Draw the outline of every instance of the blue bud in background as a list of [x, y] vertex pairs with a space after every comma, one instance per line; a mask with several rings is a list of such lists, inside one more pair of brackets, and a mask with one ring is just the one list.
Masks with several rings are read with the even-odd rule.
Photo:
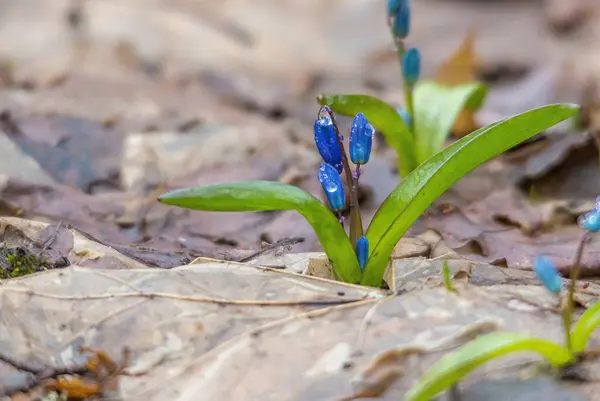
[[402, 5], [402, 3], [406, 3], [408, 1], [406, 0], [388, 0], [388, 8], [387, 12], [389, 17], [394, 17]]
[[584, 215], [579, 217], [578, 221], [578, 225], [585, 230], [592, 232], [596, 232], [600, 231], [600, 208], [596, 208], [588, 213]]
[[396, 1], [390, 0], [388, 3], [388, 12], [391, 11], [390, 16], [393, 20], [392, 27], [392, 33], [396, 38], [403, 39], [407, 37], [409, 33], [410, 29], [410, 6], [408, 0], [404, 0]]
[[409, 127], [411, 126], [411, 117], [407, 110], [399, 107], [399, 108], [396, 109], [397, 112], [400, 116], [408, 128]]
[[368, 240], [365, 236], [361, 236], [356, 242], [356, 253], [357, 257], [360, 267], [361, 271], [363, 271], [368, 259], [369, 249], [369, 245]]
[[343, 168], [342, 159], [342, 154], [336, 136], [336, 131], [330, 117], [321, 117], [314, 122], [314, 137], [315, 143], [320, 154], [324, 161], [334, 167], [338, 173], [341, 173]]
[[406, 84], [412, 86], [419, 80], [420, 74], [421, 65], [420, 54], [419, 50], [415, 48], [409, 48], [404, 54], [402, 58], [402, 68], [403, 78]]
[[353, 163], [361, 165], [365, 164], [369, 161], [374, 133], [374, 129], [362, 112], [359, 112], [355, 117], [350, 128], [349, 149], [350, 157]]
[[340, 176], [336, 168], [327, 163], [322, 163], [319, 170], [318, 178], [322, 186], [331, 209], [335, 211], [340, 211], [344, 207], [346, 199], [343, 184]]
[[558, 294], [561, 290], [561, 279], [557, 269], [554, 264], [547, 256], [543, 255], [539, 255], [535, 260], [533, 264], [534, 266], [534, 270], [538, 278], [551, 293]]

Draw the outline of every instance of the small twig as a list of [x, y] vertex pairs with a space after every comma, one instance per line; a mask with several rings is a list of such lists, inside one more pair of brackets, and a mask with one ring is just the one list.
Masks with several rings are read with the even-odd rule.
[[577, 248], [573, 265], [571, 269], [570, 284], [567, 297], [567, 303], [563, 307], [563, 312], [562, 314], [565, 331], [566, 343], [568, 348], [571, 353], [573, 352], [572, 347], [571, 335], [570, 331], [572, 323], [572, 318], [574, 307], [574, 298], [576, 290], [576, 283], [579, 277], [581, 261], [585, 244], [589, 237], [589, 233], [587, 230], [581, 237]]
[[301, 237], [295, 237], [291, 238], [286, 238], [269, 245], [262, 249], [246, 257], [243, 257], [235, 262], [242, 263], [248, 262], [262, 255], [269, 253], [278, 249], [288, 247], [300, 243], [304, 242], [305, 238]]
[[375, 315], [376, 311], [381, 304], [385, 301], [392, 298], [388, 297], [378, 301], [373, 305], [365, 315], [360, 325], [357, 337], [352, 356], [355, 357], [362, 355], [365, 341], [366, 334], [368, 327], [371, 323], [372, 320]]
[[1, 360], [22, 371], [29, 373], [29, 375], [26, 379], [25, 383], [11, 386], [7, 386], [4, 388], [0, 388], [0, 397], [9, 396], [18, 393], [24, 393], [40, 385], [44, 381], [50, 379], [54, 379], [60, 376], [67, 375], [83, 375], [89, 371], [86, 366], [81, 366], [61, 367], [57, 368], [49, 367], [39, 370], [28, 367], [20, 363], [15, 363], [15, 361], [4, 356], [0, 356]]
[[30, 373], [30, 374], [37, 375], [43, 372], [44, 369], [35, 368], [22, 363], [17, 361], [10, 357], [2, 354], [0, 354], [0, 362], [2, 362], [18, 370]]
[[56, 226], [55, 229], [52, 234], [43, 244], [38, 244], [43, 246], [42, 251], [45, 251], [53, 245], [56, 240], [58, 236], [59, 231], [63, 223], [62, 219]]
[[37, 296], [50, 299], [70, 301], [84, 301], [119, 298], [129, 298], [142, 297], [150, 299], [159, 298], [190, 302], [209, 303], [223, 305], [265, 306], [273, 306], [277, 307], [286, 306], [328, 306], [346, 304], [363, 301], [365, 298], [345, 299], [317, 300], [292, 300], [288, 301], [266, 300], [235, 300], [219, 298], [191, 296], [186, 296], [175, 294], [156, 292], [129, 292], [114, 294], [105, 294], [78, 296], [71, 296], [37, 292], [31, 290], [19, 288], [4, 288], [5, 292], [11, 291], [25, 294], [31, 296]]

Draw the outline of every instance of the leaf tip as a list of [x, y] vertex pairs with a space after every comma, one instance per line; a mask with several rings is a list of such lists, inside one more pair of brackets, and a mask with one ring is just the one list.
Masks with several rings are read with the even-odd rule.
[[326, 104], [327, 104], [327, 100], [325, 99], [329, 96], [325, 94], [319, 94], [316, 99], [317, 99], [317, 102], [322, 106]]
[[157, 197], [157, 201], [161, 203], [169, 205], [174, 205], [173, 201], [177, 196], [177, 192], [180, 192], [177, 190], [173, 191], [170, 191], [162, 194]]

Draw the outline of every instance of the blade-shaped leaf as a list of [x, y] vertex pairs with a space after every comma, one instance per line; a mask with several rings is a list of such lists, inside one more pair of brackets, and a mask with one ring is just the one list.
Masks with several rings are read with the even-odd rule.
[[321, 105], [329, 105], [333, 111], [339, 114], [347, 116], [355, 116], [358, 112], [362, 112], [373, 126], [383, 135], [388, 145], [394, 149], [398, 156], [398, 166], [400, 175], [405, 176], [417, 166], [413, 136], [395, 108], [383, 101], [374, 97], [366, 95], [340, 94], [325, 94], [318, 97], [318, 100]]
[[416, 86], [414, 92], [414, 113], [416, 156], [419, 164], [426, 160], [442, 149], [455, 121], [463, 109], [468, 106], [469, 110], [476, 110], [481, 107], [487, 92], [485, 86], [477, 83], [465, 84], [457, 86], [446, 86], [430, 81], [423, 81]]
[[431, 204], [435, 199], [465, 175], [479, 165], [536, 134], [576, 114], [579, 110], [579, 106], [568, 104], [558, 104], [538, 108], [493, 124], [478, 130], [460, 139], [422, 164], [404, 179], [385, 200], [374, 217], [366, 233], [370, 246], [370, 256], [363, 275], [362, 284], [379, 287], [389, 257], [395, 245], [413, 223]]
[[496, 332], [483, 335], [447, 354], [431, 367], [405, 395], [403, 399], [407, 401], [428, 401], [441, 392], [449, 388], [470, 372], [482, 364], [494, 358], [515, 352], [534, 352], [540, 354], [553, 366], [560, 366], [571, 362], [571, 356], [568, 350], [560, 345], [544, 339], [534, 338], [519, 333], [501, 332]]
[[584, 351], [591, 335], [600, 324], [600, 302], [597, 302], [586, 310], [577, 322], [573, 330], [572, 329], [571, 339], [573, 347], [573, 351], [576, 353], [580, 353]]
[[281, 183], [264, 181], [246, 181], [225, 183], [175, 190], [160, 196], [158, 200], [163, 203], [190, 209], [209, 211], [232, 212], [286, 210], [295, 210], [302, 214], [314, 229], [320, 242], [329, 258], [333, 263], [336, 275], [345, 282], [356, 283], [360, 280], [361, 271], [352, 246], [344, 230], [335, 216], [323, 203], [313, 196], [299, 188]]

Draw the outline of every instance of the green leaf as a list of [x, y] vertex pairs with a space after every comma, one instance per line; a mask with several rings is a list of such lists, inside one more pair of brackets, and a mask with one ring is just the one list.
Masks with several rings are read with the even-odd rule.
[[424, 81], [417, 84], [414, 91], [414, 110], [415, 116], [413, 120], [415, 125], [416, 158], [419, 164], [426, 160], [442, 149], [456, 119], [464, 108], [475, 111], [480, 108], [487, 94], [486, 86], [478, 83], [465, 84], [457, 86], [445, 86], [432, 81]]
[[362, 284], [379, 287], [389, 257], [395, 245], [408, 229], [431, 204], [439, 196], [465, 175], [476, 167], [497, 155], [542, 131], [576, 114], [579, 110], [579, 106], [568, 104], [558, 104], [538, 108], [482, 128], [460, 139], [422, 164], [405, 178], [384, 201], [371, 222], [366, 234], [370, 245], [370, 257], [365, 267]]
[[540, 354], [552, 365], [557, 367], [568, 363], [572, 360], [569, 351], [561, 345], [547, 340], [530, 337], [519, 333], [501, 332], [496, 332], [483, 335], [447, 354], [431, 367], [405, 395], [403, 399], [407, 401], [428, 401], [438, 394], [460, 381], [464, 376], [482, 364], [494, 358], [516, 352], [534, 352]]
[[573, 351], [576, 353], [584, 352], [591, 335], [600, 324], [600, 302], [597, 302], [586, 310], [577, 322], [573, 330], [572, 329], [571, 339], [573, 346]]
[[368, 120], [384, 137], [388, 145], [395, 150], [398, 156], [398, 166], [400, 175], [404, 177], [409, 173], [417, 166], [413, 136], [408, 128], [394, 107], [383, 101], [374, 97], [366, 95], [338, 94], [326, 94], [318, 96], [318, 100], [321, 105], [328, 105], [336, 113], [347, 116], [355, 116], [358, 112], [362, 112]]
[[310, 223], [326, 253], [333, 264], [336, 275], [345, 282], [356, 283], [360, 280], [361, 272], [353, 247], [344, 230], [335, 216], [323, 203], [313, 196], [299, 188], [281, 183], [264, 181], [249, 181], [245, 182], [232, 182], [175, 190], [162, 195], [158, 199], [161, 203], [197, 210], [227, 212], [290, 210], [297, 210]]

